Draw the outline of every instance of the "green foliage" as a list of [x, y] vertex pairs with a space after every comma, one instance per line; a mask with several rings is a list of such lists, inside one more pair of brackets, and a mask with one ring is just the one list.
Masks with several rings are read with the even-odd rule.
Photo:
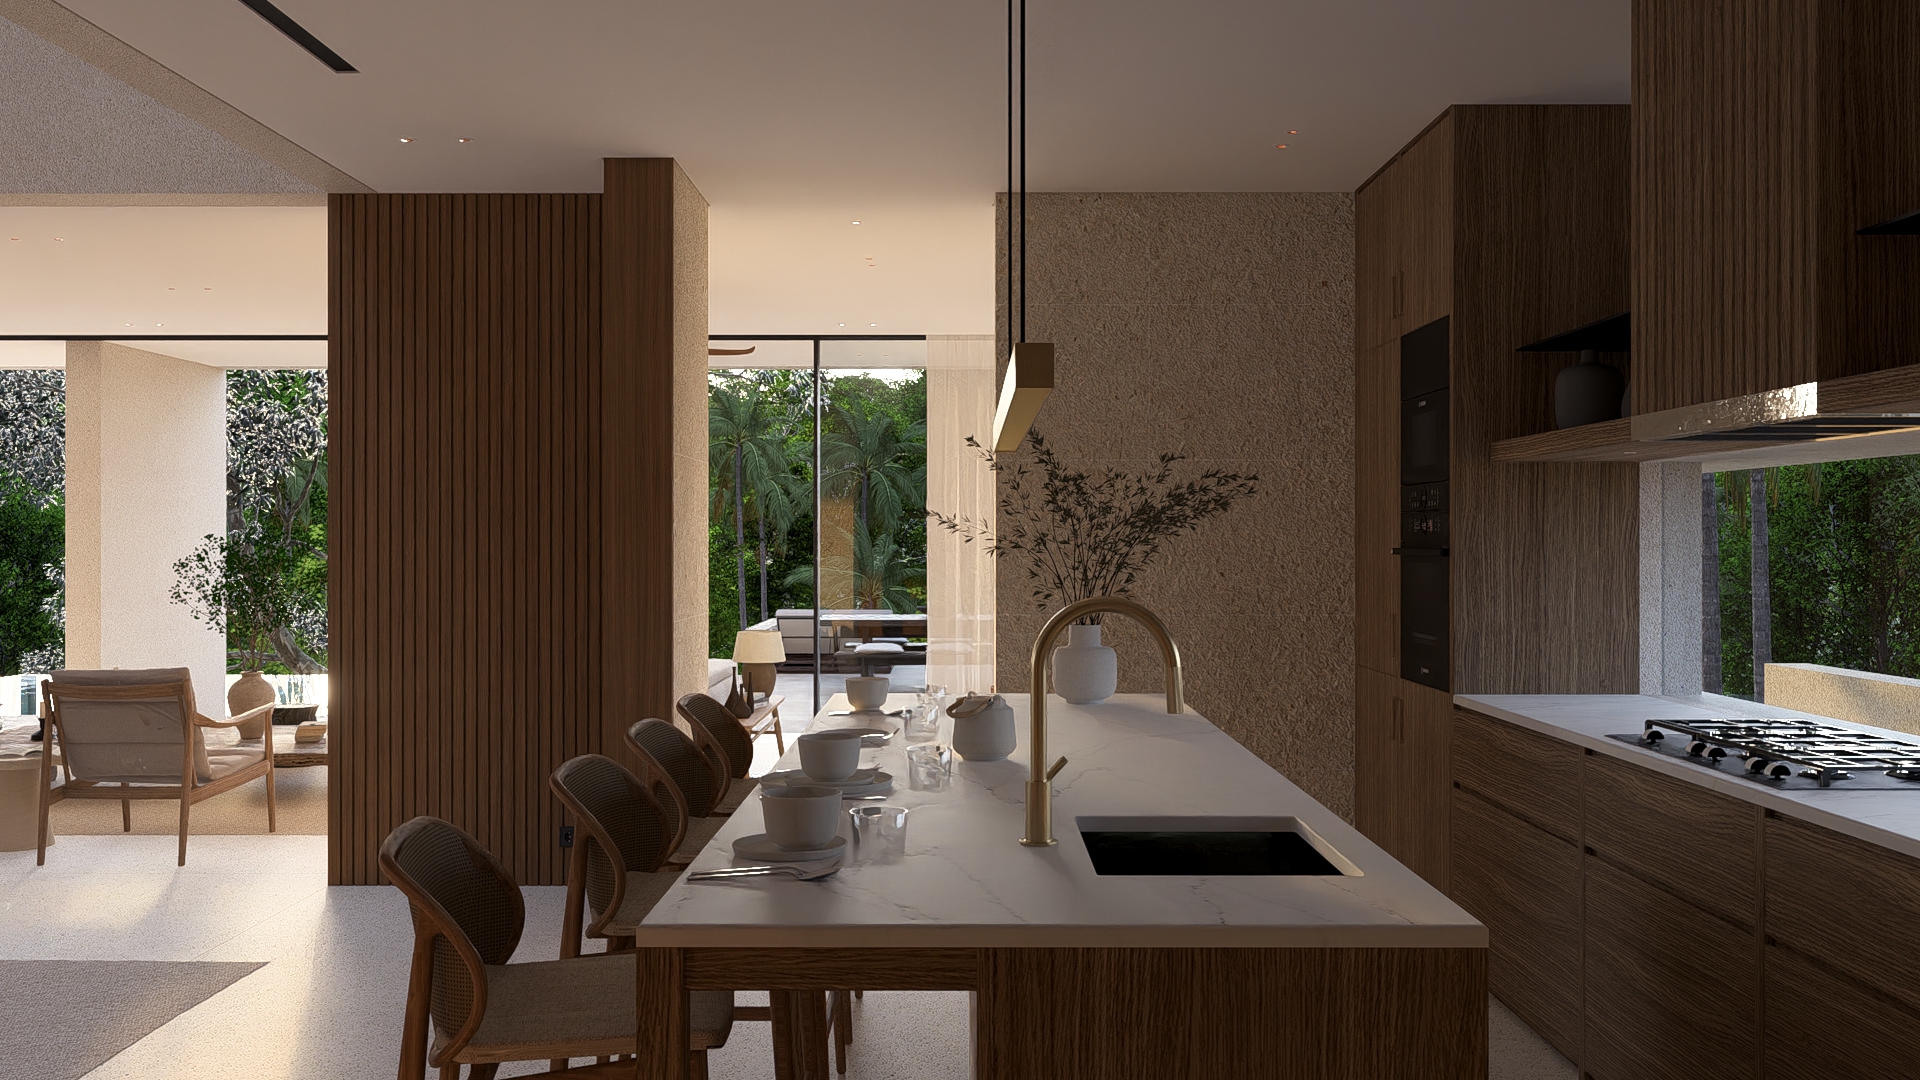
[[[918, 611], [925, 598], [926, 570], [924, 558], [917, 561], [900, 550], [893, 537], [885, 534], [871, 535], [866, 530], [856, 529], [850, 538], [852, 547], [855, 606], [859, 608], [879, 609], [884, 607], [896, 613], [910, 613]], [[788, 586], [812, 589], [814, 583], [813, 566], [809, 563], [792, 568], [785, 579]]]
[[261, 669], [275, 654], [271, 634], [297, 621], [312, 596], [298, 585], [301, 564], [311, 553], [302, 540], [274, 535], [262, 526], [251, 526], [224, 535], [210, 534], [186, 556], [174, 563], [176, 581], [169, 593], [171, 601], [186, 606], [195, 619], [241, 642], [237, 657], [244, 669]]
[[24, 658], [62, 644], [64, 631], [60, 617], [63, 588], [64, 544], [64, 502], [44, 499], [41, 494], [16, 481], [0, 486], [0, 674], [22, 674]]
[[[1813, 663], [1920, 678], [1920, 455], [1781, 467], [1768, 472], [1769, 569], [1774, 662]], [[1717, 477], [1724, 686], [1727, 694], [1752, 695], [1750, 558], [1751, 540], [1747, 473], [1723, 473]]]

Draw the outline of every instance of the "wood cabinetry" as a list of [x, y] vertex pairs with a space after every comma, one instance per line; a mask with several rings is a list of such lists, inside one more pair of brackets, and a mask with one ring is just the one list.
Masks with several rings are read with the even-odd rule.
[[1489, 986], [1496, 995], [1571, 1060], [1580, 1060], [1583, 1033], [1581, 967], [1581, 855], [1577, 844], [1548, 833], [1457, 784], [1452, 798], [1451, 896], [1489, 928]]
[[1450, 722], [1452, 710], [1451, 695], [1362, 667], [1356, 673], [1356, 759], [1366, 765], [1356, 767], [1356, 826], [1396, 859], [1444, 892], [1448, 873]]
[[1768, 1080], [1920, 1078], [1920, 993], [1907, 958], [1920, 954], [1920, 860], [1652, 770], [1463, 709], [1456, 712], [1451, 739], [1450, 895], [1490, 929], [1489, 989], [1594, 1080], [1760, 1078]]
[[1584, 844], [1600, 856], [1714, 914], [1752, 928], [1758, 916], [1758, 833], [1761, 811], [1756, 805], [1716, 795], [1695, 785], [1665, 777], [1638, 766], [1599, 755], [1586, 757]]
[[1596, 1080], [1741, 1080], [1757, 1076], [1757, 1054], [1748, 1034], [1758, 1030], [1758, 964], [1751, 927], [1736, 926], [1590, 854], [1585, 861], [1584, 905], [1586, 1032], [1581, 1068]]
[[[1494, 441], [1540, 429], [1550, 415], [1554, 362], [1514, 350], [1547, 334], [1616, 314], [1627, 300], [1627, 110], [1621, 106], [1454, 106], [1356, 192], [1356, 664], [1363, 686], [1356, 764], [1356, 821], [1391, 851], [1424, 851], [1445, 829], [1396, 816], [1403, 812], [1447, 815], [1448, 786], [1405, 794], [1407, 775], [1445, 776], [1446, 762], [1416, 764], [1417, 742], [1385, 742], [1390, 703], [1432, 700], [1433, 746], [1444, 746], [1452, 712], [1434, 692], [1402, 681], [1401, 631], [1416, 612], [1401, 611], [1400, 516], [1400, 336], [1447, 317], [1449, 420], [1447, 614], [1424, 607], [1448, 627], [1449, 689], [1469, 693], [1620, 693], [1638, 689], [1638, 470], [1624, 464], [1494, 462]], [[1443, 883], [1450, 859], [1443, 847], [1415, 857], [1430, 882]]]
[[1636, 416], [1837, 377], [1920, 364], [1920, 244], [1909, 237], [1859, 236], [1857, 229], [1920, 209], [1920, 69], [1911, 60], [1920, 47], [1920, 6], [1909, 0], [1851, 0], [1847, 3], [1702, 4], [1695, 0], [1637, 0], [1633, 6], [1633, 403]]

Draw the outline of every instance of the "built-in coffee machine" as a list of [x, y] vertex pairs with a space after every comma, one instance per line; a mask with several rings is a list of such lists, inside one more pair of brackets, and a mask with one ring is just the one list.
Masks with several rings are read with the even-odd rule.
[[1401, 337], [1401, 543], [1393, 552], [1400, 557], [1400, 653], [1403, 678], [1442, 690], [1450, 689], [1450, 631], [1449, 514], [1450, 433], [1448, 395], [1450, 363], [1449, 320], [1444, 317]]

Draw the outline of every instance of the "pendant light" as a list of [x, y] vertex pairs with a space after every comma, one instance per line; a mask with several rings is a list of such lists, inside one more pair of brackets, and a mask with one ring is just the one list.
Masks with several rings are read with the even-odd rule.
[[[997, 403], [992, 446], [996, 454], [1017, 450], [1053, 386], [1053, 344], [1025, 341], [1026, 279], [1026, 0], [1008, 0], [1008, 174], [1007, 243], [1008, 263], [1007, 314], [1010, 336], [1014, 341]], [[1016, 112], [1018, 117], [1019, 195], [1018, 257], [1016, 262], [1013, 196]], [[1017, 28], [1018, 106], [1015, 95], [1016, 53], [1016, 3], [1018, 8]], [[1015, 292], [1016, 280], [1018, 284], [1017, 306]]]

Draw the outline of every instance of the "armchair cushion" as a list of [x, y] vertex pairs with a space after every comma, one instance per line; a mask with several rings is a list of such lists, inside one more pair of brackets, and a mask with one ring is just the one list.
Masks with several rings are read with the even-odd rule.
[[265, 759], [266, 750], [262, 748], [228, 747], [208, 749], [202, 748], [210, 763], [209, 776], [200, 783], [207, 783], [260, 763]]
[[[177, 697], [146, 700], [112, 701], [69, 699], [61, 707], [67, 742], [63, 751], [77, 779], [120, 783], [179, 784], [182, 739], [191, 739], [196, 783], [212, 781], [211, 764], [201, 731], [189, 715], [181, 715]], [[55, 686], [110, 687], [191, 683], [190, 668], [61, 670], [50, 675]]]

